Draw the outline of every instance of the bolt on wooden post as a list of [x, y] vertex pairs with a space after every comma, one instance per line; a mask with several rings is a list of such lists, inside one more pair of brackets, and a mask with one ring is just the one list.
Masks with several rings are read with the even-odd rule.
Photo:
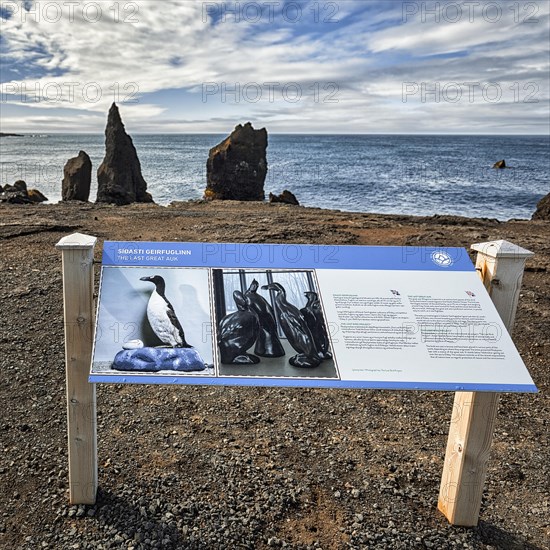
[[96, 500], [98, 474], [97, 459], [96, 404], [95, 385], [88, 382], [93, 342], [93, 303], [94, 273], [93, 260], [96, 237], [75, 233], [61, 239], [56, 246], [62, 253], [65, 337], [67, 414], [70, 504], [94, 504]]
[[[456, 392], [455, 397], [438, 502], [438, 508], [447, 518], [451, 524], [463, 526], [476, 526], [478, 521], [499, 399], [499, 394], [490, 392]], [[507, 241], [500, 240], [472, 245], [472, 249], [477, 251], [476, 267], [507, 330], [512, 333], [525, 264], [526, 260], [535, 254]]]

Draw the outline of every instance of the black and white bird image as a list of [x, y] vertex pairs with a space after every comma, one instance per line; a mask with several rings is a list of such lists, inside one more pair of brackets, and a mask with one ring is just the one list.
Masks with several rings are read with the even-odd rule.
[[150, 282], [155, 285], [155, 290], [152, 292], [147, 305], [147, 315], [149, 323], [152, 329], [161, 342], [168, 346], [175, 348], [191, 348], [192, 346], [186, 342], [184, 332], [181, 324], [176, 315], [174, 308], [165, 295], [166, 284], [164, 278], [158, 275], [140, 278], [140, 280]]

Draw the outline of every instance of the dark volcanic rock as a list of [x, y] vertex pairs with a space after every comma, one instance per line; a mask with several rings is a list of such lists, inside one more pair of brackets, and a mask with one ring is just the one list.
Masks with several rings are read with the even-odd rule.
[[5, 190], [9, 187], [14, 191], [27, 193], [27, 186], [26, 182], [22, 180], [17, 180], [13, 185], [13, 186], [6, 186]]
[[244, 126], [238, 125], [229, 137], [210, 150], [207, 166], [207, 186], [205, 192], [205, 199], [245, 200], [265, 200], [264, 184], [267, 173], [267, 164], [266, 151], [268, 142], [266, 129], [255, 130], [249, 122]]
[[543, 220], [550, 221], [550, 192], [538, 202], [536, 210], [532, 217], [532, 220]]
[[497, 162], [493, 165], [493, 168], [498, 169], [502, 169], [506, 168], [506, 164], [504, 159]]
[[269, 202], [274, 203], [284, 203], [298, 206], [299, 202], [294, 194], [288, 190], [284, 190], [280, 195], [275, 195], [272, 193], [269, 194]]
[[26, 204], [31, 203], [27, 196], [19, 193], [9, 192], [4, 191], [0, 195], [0, 202], [11, 204]]
[[35, 189], [27, 190], [26, 182], [19, 180], [12, 185], [7, 184], [2, 188], [0, 185], [0, 202], [11, 204], [25, 204], [45, 202], [49, 200], [41, 192]]
[[77, 157], [72, 158], [68, 160], [64, 168], [64, 178], [62, 182], [62, 200], [65, 201], [71, 200], [88, 201], [91, 183], [92, 165], [90, 158], [84, 151], [80, 151]]
[[13, 185], [6, 184], [0, 194], [0, 202], [5, 202], [11, 204], [25, 204], [31, 202], [28, 197], [27, 186], [25, 182], [21, 180], [17, 180]]
[[44, 195], [38, 190], [34, 189], [30, 189], [27, 194], [28, 200], [33, 203], [38, 203], [48, 201], [48, 198]]
[[152, 202], [152, 196], [146, 191], [147, 185], [141, 173], [141, 166], [132, 139], [126, 132], [117, 107], [114, 102], [109, 112], [106, 130], [106, 155], [98, 171], [98, 183], [97, 202], [113, 203], [119, 205], [129, 204], [135, 202]]

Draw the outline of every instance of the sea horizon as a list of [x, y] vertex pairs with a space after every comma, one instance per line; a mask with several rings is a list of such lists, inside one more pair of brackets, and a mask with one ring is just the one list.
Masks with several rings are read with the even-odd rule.
[[[547, 132], [535, 133], [505, 133], [501, 134], [493, 133], [396, 133], [387, 132], [383, 133], [378, 132], [372, 133], [343, 133], [297, 132], [269, 132], [269, 136], [277, 135], [282, 136], [444, 136], [446, 137], [459, 136], [511, 137], [519, 136], [528, 137], [546, 137], [550, 140], [550, 134]], [[106, 132], [48, 132], [36, 131], [32, 132], [2, 131], [0, 137], [19, 137], [16, 135], [1, 135], [2, 134], [17, 134], [24, 137], [38, 136], [65, 135], [91, 136], [104, 135]], [[134, 136], [148, 136], [181, 135], [185, 136], [202, 135], [226, 135], [226, 131], [218, 132], [130, 132]]]
[[[296, 134], [269, 133], [267, 155], [268, 169], [264, 193], [281, 193], [285, 188], [295, 194], [302, 205], [343, 211], [417, 215], [448, 214], [469, 217], [483, 217], [504, 220], [515, 218], [530, 219], [537, 203], [547, 192], [550, 179], [549, 135], [405, 134]], [[227, 136], [222, 133], [131, 133], [149, 190], [157, 204], [167, 206], [170, 202], [202, 199], [206, 186], [206, 162], [210, 150]], [[90, 200], [95, 200], [97, 185], [95, 174], [105, 155], [104, 133], [40, 133], [4, 140], [0, 160], [0, 185], [23, 179], [30, 188], [38, 188], [53, 204], [61, 199], [61, 185], [64, 164], [82, 149], [92, 158], [93, 170]], [[508, 170], [492, 169], [493, 163], [505, 158]]]

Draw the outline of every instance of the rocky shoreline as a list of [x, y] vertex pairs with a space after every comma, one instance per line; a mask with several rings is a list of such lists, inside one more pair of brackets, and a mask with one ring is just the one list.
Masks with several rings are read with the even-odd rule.
[[[550, 409], [548, 376], [550, 299], [550, 228], [547, 221], [469, 219], [451, 216], [418, 217], [348, 213], [261, 202], [197, 201], [163, 207], [145, 203], [122, 206], [71, 202], [52, 205], [0, 205], [1, 268], [0, 313], [2, 320], [0, 367], [1, 437], [0, 548], [107, 549], [323, 548], [438, 549], [544, 549], [548, 540], [548, 421]], [[67, 475], [61, 259], [54, 246], [61, 237], [76, 231], [99, 237], [95, 259], [100, 262], [102, 240], [200, 241], [431, 246], [463, 246], [495, 239], [508, 239], [537, 254], [528, 261], [513, 338], [541, 393], [502, 395], [479, 526], [473, 529], [450, 527], [436, 507], [453, 394], [430, 392], [339, 391], [249, 388], [98, 386], [99, 494], [96, 506], [68, 506]]]
[[[230, 200], [263, 202], [266, 195], [264, 187], [268, 170], [267, 151], [269, 134], [265, 128], [255, 130], [250, 122], [244, 125], [238, 124], [228, 137], [210, 150], [206, 164], [206, 184], [203, 200]], [[117, 103], [113, 103], [109, 110], [105, 132], [105, 156], [97, 171], [97, 194], [94, 202], [122, 206], [137, 203], [154, 203], [154, 198], [147, 190], [147, 183], [143, 177], [141, 164], [134, 144], [123, 123]], [[70, 158], [64, 166], [64, 175], [61, 185], [62, 202], [80, 201], [85, 203], [89, 200], [92, 178], [92, 163], [88, 154], [81, 150], [76, 157]], [[27, 190], [26, 182], [19, 180], [13, 185], [0, 185], [0, 203], [17, 204], [49, 201], [39, 190]], [[269, 202], [299, 206], [300, 202], [294, 193], [285, 188], [279, 195], [269, 192]], [[550, 193], [540, 199], [532, 216], [533, 220], [550, 220]], [[493, 165], [493, 169], [507, 169], [506, 160], [502, 159]]]

